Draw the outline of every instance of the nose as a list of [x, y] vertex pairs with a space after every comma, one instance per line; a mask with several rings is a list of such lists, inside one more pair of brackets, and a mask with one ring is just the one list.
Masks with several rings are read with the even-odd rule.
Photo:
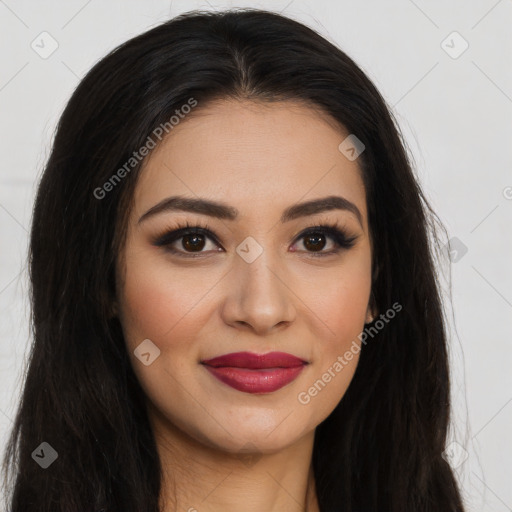
[[253, 263], [248, 263], [241, 258], [237, 260], [233, 269], [229, 274], [226, 297], [222, 310], [222, 316], [225, 323], [231, 326], [248, 329], [259, 335], [266, 335], [284, 327], [294, 321], [296, 314], [293, 299], [297, 300], [292, 290], [290, 279], [276, 261], [270, 261], [265, 250]]

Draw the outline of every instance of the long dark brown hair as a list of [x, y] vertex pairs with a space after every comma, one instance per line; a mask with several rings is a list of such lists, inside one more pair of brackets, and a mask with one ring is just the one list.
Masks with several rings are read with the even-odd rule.
[[[372, 302], [381, 314], [398, 301], [403, 310], [363, 346], [354, 379], [336, 409], [316, 429], [312, 462], [321, 512], [463, 512], [462, 499], [452, 470], [443, 457], [450, 411], [450, 394], [445, 322], [432, 247], [439, 221], [419, 187], [403, 137], [389, 107], [367, 76], [345, 53], [305, 26], [282, 15], [255, 9], [238, 9], [221, 12], [189, 11], [124, 43], [98, 62], [78, 85], [60, 119], [49, 158], [39, 184], [30, 236], [30, 267], [33, 340], [21, 399], [3, 463], [9, 512], [158, 512], [161, 466], [144, 405], [144, 395], [130, 364], [120, 324], [110, 308], [115, 296], [115, 260], [125, 238], [128, 214], [141, 164], [125, 167], [135, 151], [147, 144], [147, 137], [193, 97], [198, 111], [216, 98], [234, 98], [268, 102], [294, 100], [320, 108], [364, 143], [365, 149], [358, 159], [366, 190], [370, 231], [374, 248]], [[59, 454], [50, 467], [43, 469], [32, 454], [45, 441]], [[108, 181], [124, 164], [126, 172], [117, 182]]]

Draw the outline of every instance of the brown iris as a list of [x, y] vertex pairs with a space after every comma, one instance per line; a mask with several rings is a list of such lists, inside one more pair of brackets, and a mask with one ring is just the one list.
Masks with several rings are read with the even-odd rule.
[[[318, 234], [312, 234], [304, 237], [304, 243], [305, 247], [309, 250], [317, 251], [323, 249], [325, 246], [325, 239], [324, 235]], [[312, 240], [313, 242], [312, 243], [308, 242]]]
[[205, 242], [204, 237], [199, 234], [190, 234], [183, 236], [182, 244], [184, 249], [194, 251], [200, 251], [204, 248]]

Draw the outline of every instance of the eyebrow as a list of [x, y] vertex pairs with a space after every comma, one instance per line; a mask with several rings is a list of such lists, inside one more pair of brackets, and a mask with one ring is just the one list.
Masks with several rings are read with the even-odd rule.
[[[180, 196], [171, 196], [161, 201], [152, 207], [139, 218], [138, 224], [160, 213], [171, 211], [184, 211], [226, 220], [236, 220], [240, 212], [236, 208], [219, 202], [196, 198], [191, 198]], [[280, 220], [284, 223], [302, 217], [308, 216], [331, 210], [343, 210], [348, 211], [354, 214], [362, 227], [363, 225], [362, 214], [355, 204], [348, 200], [340, 196], [329, 196], [327, 197], [313, 200], [297, 204], [287, 208], [283, 213]]]

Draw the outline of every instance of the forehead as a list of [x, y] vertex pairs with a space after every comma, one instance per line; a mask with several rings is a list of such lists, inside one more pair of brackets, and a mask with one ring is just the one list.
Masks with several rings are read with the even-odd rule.
[[366, 218], [365, 190], [357, 160], [350, 161], [337, 148], [349, 133], [336, 124], [332, 118], [313, 108], [292, 102], [265, 103], [234, 100], [220, 100], [204, 106], [198, 105], [193, 115], [184, 118], [152, 152], [146, 159], [135, 192], [135, 209], [138, 214], [171, 195], [180, 195], [213, 199], [233, 205], [246, 217], [275, 209], [280, 212], [292, 203], [329, 195], [341, 195], [356, 205]]

